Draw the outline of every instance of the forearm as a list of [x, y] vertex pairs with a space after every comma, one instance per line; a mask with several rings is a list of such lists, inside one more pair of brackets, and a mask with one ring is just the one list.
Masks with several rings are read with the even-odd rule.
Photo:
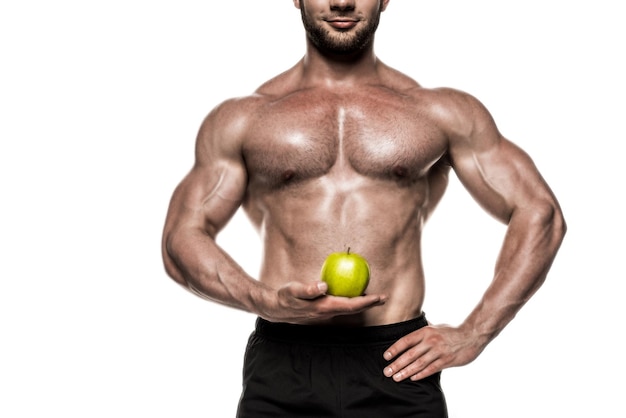
[[525, 211], [521, 210], [514, 213], [510, 220], [502, 248], [495, 267], [494, 278], [480, 302], [464, 322], [463, 327], [470, 331], [480, 345], [484, 347], [499, 334], [544, 282], [564, 236], [566, 228], [560, 209], [555, 205], [545, 205], [540, 208], [534, 207]]
[[238, 309], [253, 313], [259, 314], [262, 300], [266, 299], [270, 289], [250, 276], [226, 253], [218, 246], [213, 238], [203, 231], [188, 230], [167, 234], [164, 243], [164, 257], [166, 270], [170, 277], [200, 297]]

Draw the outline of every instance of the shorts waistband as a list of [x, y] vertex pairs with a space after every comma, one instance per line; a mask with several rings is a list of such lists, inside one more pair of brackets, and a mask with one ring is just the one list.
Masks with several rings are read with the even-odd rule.
[[419, 317], [409, 320], [393, 324], [361, 327], [317, 325], [301, 325], [285, 323], [276, 323], [265, 320], [259, 317], [256, 321], [255, 333], [259, 336], [291, 343], [324, 344], [368, 344], [394, 341], [413, 331], [428, 325], [425, 315], [422, 313]]

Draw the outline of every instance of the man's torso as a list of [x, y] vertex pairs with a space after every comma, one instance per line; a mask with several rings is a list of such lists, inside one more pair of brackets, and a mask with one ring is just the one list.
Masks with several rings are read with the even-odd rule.
[[388, 302], [357, 317], [337, 319], [368, 325], [396, 322], [420, 315], [424, 283], [420, 244], [423, 222], [439, 200], [445, 189], [449, 167], [446, 163], [447, 138], [440, 128], [431, 103], [423, 94], [431, 94], [416, 86], [402, 91], [384, 85], [368, 85], [353, 89], [299, 88], [287, 94], [260, 96], [241, 146], [249, 180], [244, 206], [253, 223], [260, 229], [265, 251], [260, 280], [276, 287], [293, 280], [318, 281], [321, 265], [328, 254], [349, 248], [367, 258], [371, 269], [371, 279], [367, 292], [388, 294]]

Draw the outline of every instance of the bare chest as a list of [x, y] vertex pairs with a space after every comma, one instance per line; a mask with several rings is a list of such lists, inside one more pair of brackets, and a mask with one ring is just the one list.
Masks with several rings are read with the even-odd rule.
[[409, 98], [386, 93], [370, 94], [327, 95], [301, 93], [263, 106], [257, 115], [244, 143], [244, 153], [250, 181], [258, 185], [273, 188], [327, 175], [336, 172], [411, 183], [417, 181], [445, 152], [445, 138], [424, 112]]

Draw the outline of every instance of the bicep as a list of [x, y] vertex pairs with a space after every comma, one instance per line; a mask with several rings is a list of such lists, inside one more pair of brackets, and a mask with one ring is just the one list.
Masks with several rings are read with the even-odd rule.
[[206, 248], [207, 239], [214, 240], [219, 231], [233, 215], [239, 206], [244, 192], [245, 177], [240, 167], [236, 164], [219, 164], [215, 166], [195, 166], [176, 188], [171, 199], [166, 219], [162, 240], [162, 252], [164, 264], [167, 272], [173, 279], [183, 285], [188, 284], [181, 266], [185, 265], [184, 259], [197, 259], [192, 248]]
[[232, 102], [227, 102], [213, 110], [204, 121], [198, 133], [195, 150], [195, 165], [175, 190], [171, 201], [167, 224], [170, 230], [174, 230], [194, 228], [208, 234], [214, 238], [240, 206], [244, 196], [247, 182], [247, 175], [241, 150], [242, 124], [233, 116], [238, 114], [237, 109]]
[[449, 155], [452, 166], [461, 182], [479, 204], [489, 213], [504, 223], [508, 223], [514, 211], [518, 209], [535, 205], [543, 200], [548, 201], [552, 199], [551, 192], [528, 154], [512, 142], [502, 136], [490, 114], [480, 102], [470, 96], [465, 96], [457, 102], [462, 104], [456, 108], [455, 116], [452, 120], [449, 138]]
[[535, 203], [538, 199], [549, 198], [550, 194], [547, 186], [530, 157], [520, 148], [496, 132], [495, 130], [482, 134], [493, 137], [482, 141], [482, 145], [472, 145], [472, 142], [480, 142], [481, 138], [472, 138], [455, 154], [453, 166], [458, 177], [461, 182], [480, 205], [492, 215], [503, 222], [508, 223], [513, 211]]
[[234, 161], [221, 160], [211, 164], [197, 164], [183, 180], [176, 189], [172, 197], [165, 229], [172, 231], [183, 229], [192, 229], [206, 233], [213, 237], [220, 231], [240, 206], [245, 192], [246, 176], [243, 166]]

